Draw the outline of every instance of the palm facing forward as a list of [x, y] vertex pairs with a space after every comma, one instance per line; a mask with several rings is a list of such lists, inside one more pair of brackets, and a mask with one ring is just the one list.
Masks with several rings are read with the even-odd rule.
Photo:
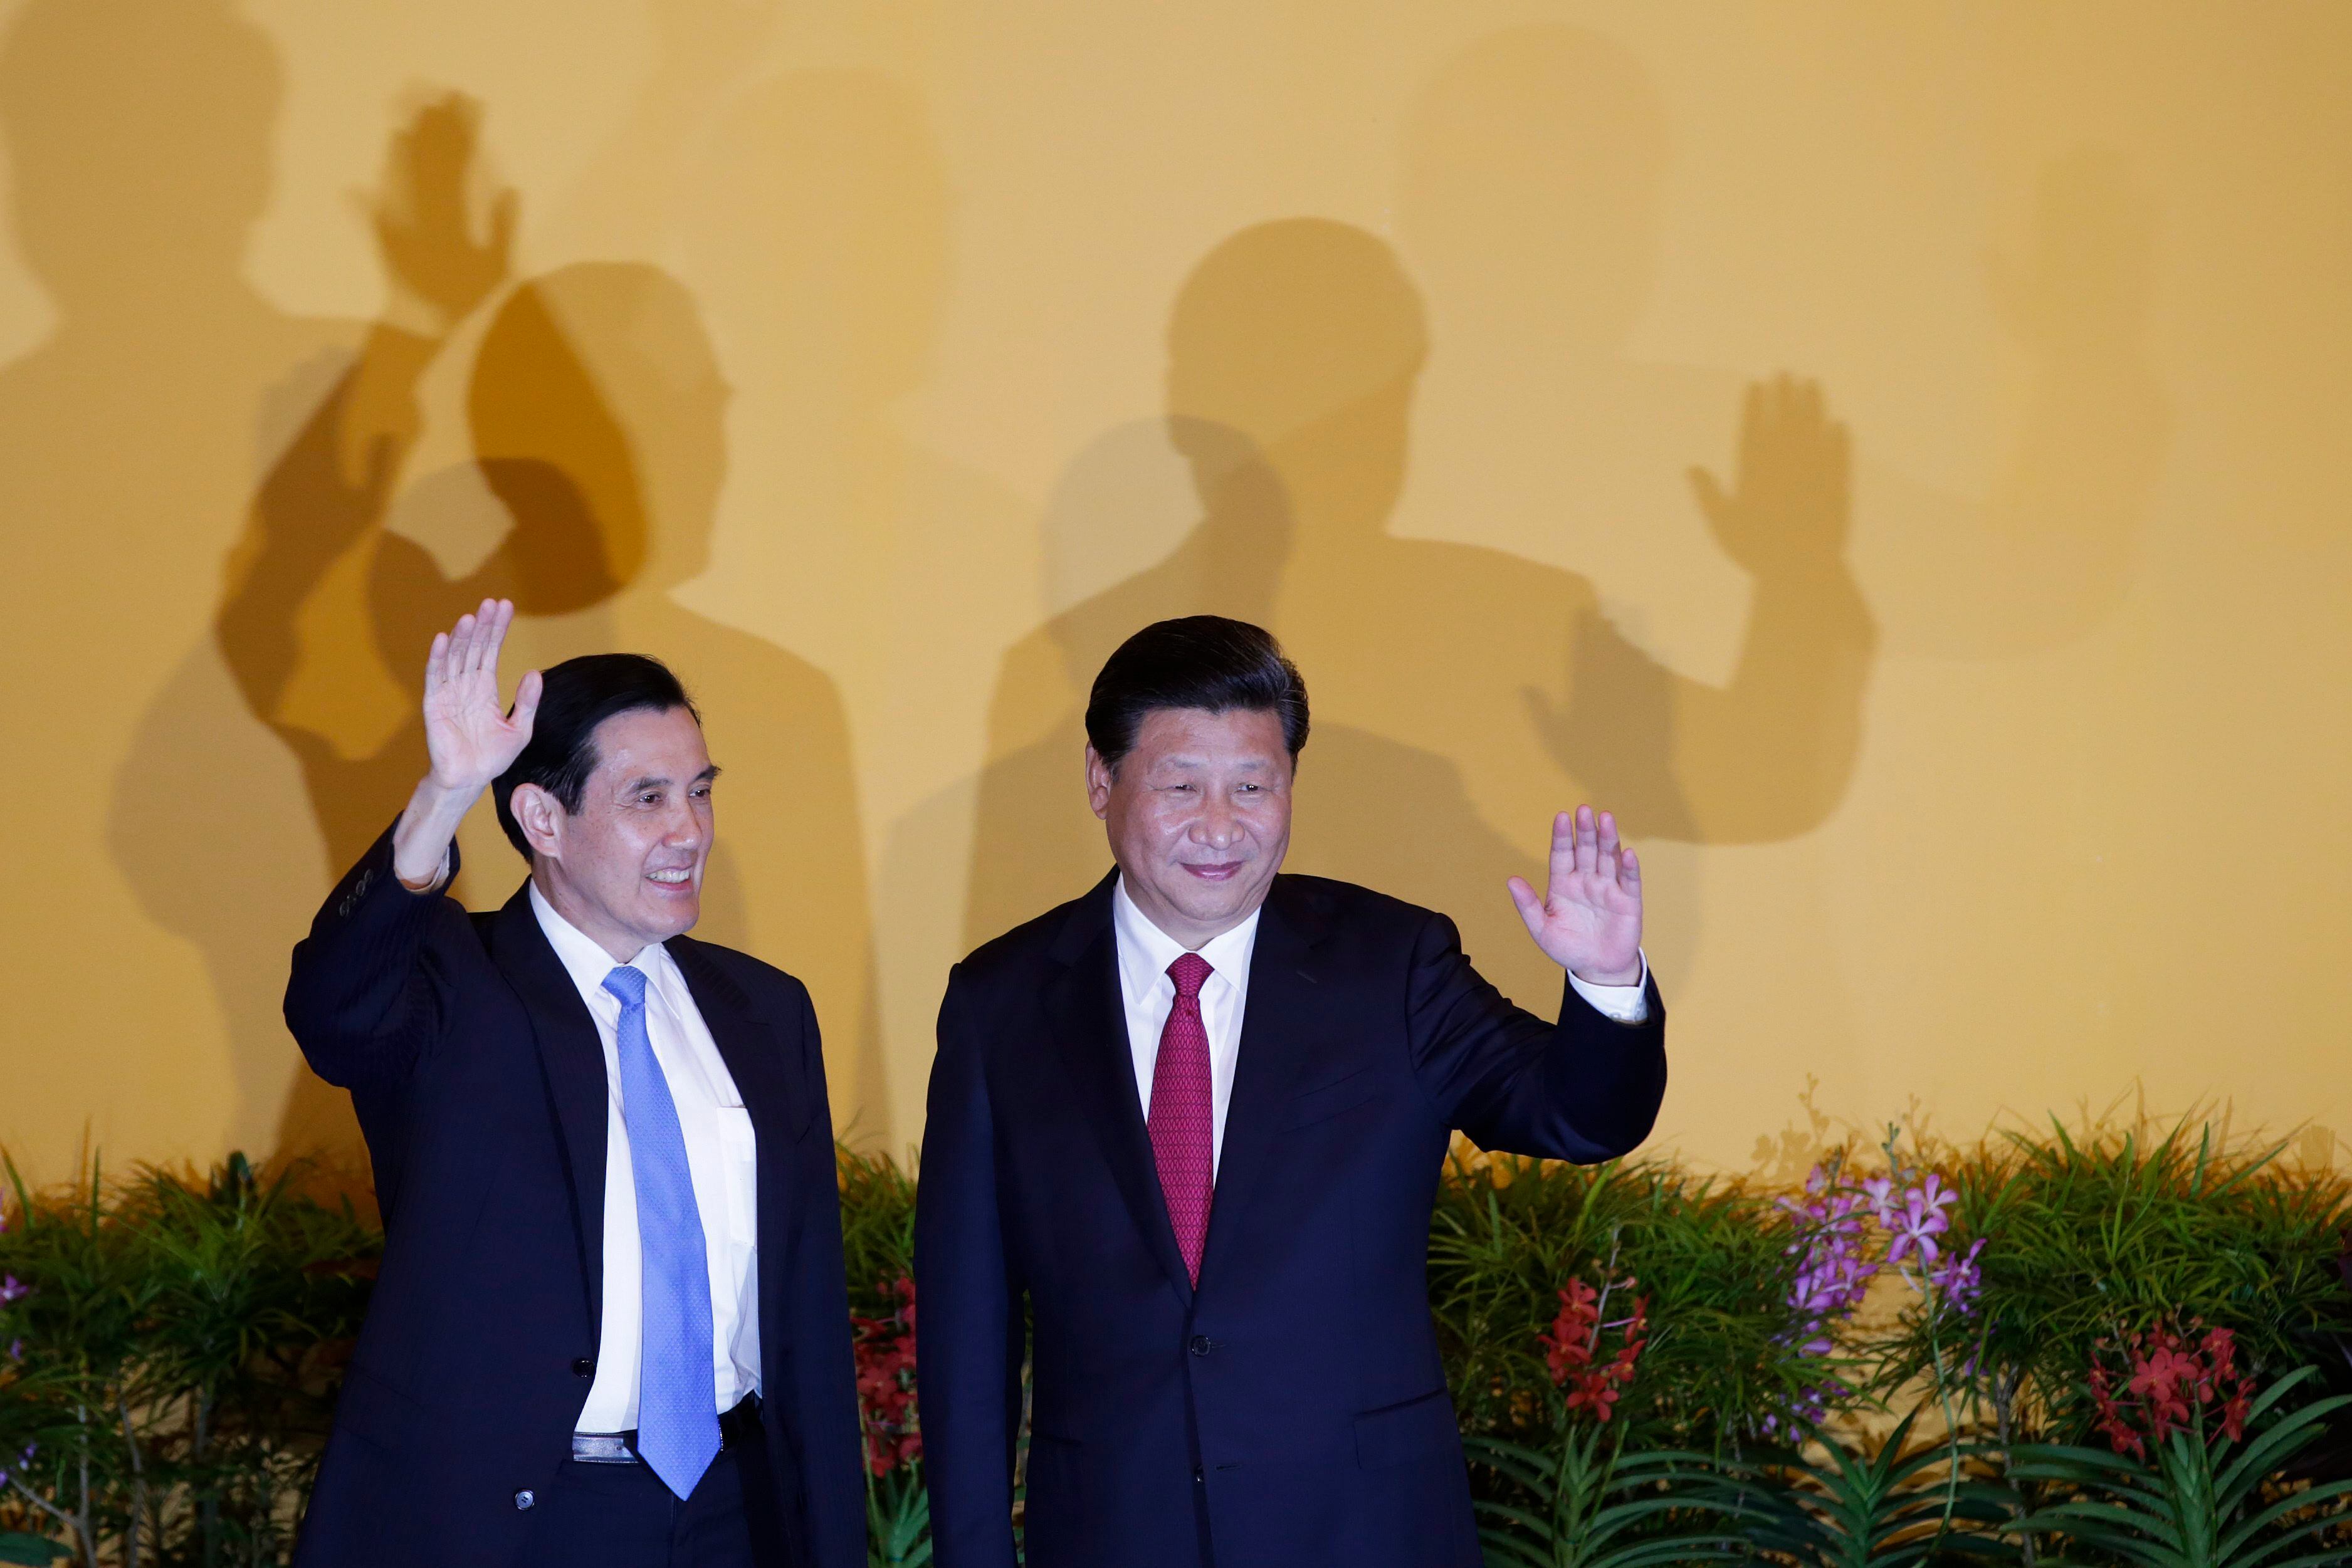
[[1614, 816], [1580, 805], [1574, 813], [1559, 812], [1553, 824], [1548, 890], [1540, 899], [1524, 878], [1510, 878], [1509, 892], [1536, 944], [1552, 960], [1587, 982], [1598, 985], [1633, 985], [1640, 978], [1643, 903], [1639, 866], [1633, 850], [1620, 846]]
[[471, 798], [506, 770], [530, 739], [541, 689], [541, 676], [534, 670], [521, 678], [510, 715], [499, 701], [498, 664], [501, 644], [516, 613], [510, 601], [486, 600], [478, 612], [461, 617], [453, 632], [436, 635], [428, 656], [423, 711], [433, 782], [448, 791]]

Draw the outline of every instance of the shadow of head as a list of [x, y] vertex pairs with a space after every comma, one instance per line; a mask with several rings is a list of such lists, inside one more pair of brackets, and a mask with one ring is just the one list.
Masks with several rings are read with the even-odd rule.
[[1276, 471], [1300, 528], [1334, 524], [1377, 528], [1393, 505], [1403, 478], [1408, 413], [1413, 382], [1428, 351], [1421, 297], [1386, 243], [1360, 229], [1331, 220], [1298, 218], [1257, 225], [1223, 240], [1193, 269], [1178, 296], [1170, 324], [1167, 392], [1171, 439], [1193, 469], [1196, 490], [1214, 512], [1239, 465], [1263, 457]]
[[1406, 245], [1452, 319], [1604, 350], [1620, 345], [1646, 299], [1660, 253], [1659, 208], [1668, 144], [1663, 106], [1645, 69], [1626, 49], [1598, 34], [1567, 26], [1539, 25], [1504, 30], [1474, 45], [1438, 71], [1414, 102], [1407, 118], [1402, 157], [1400, 225]]
[[18, 14], [0, 47], [0, 120], [12, 161], [14, 224], [22, 251], [62, 313], [68, 316], [122, 310], [235, 287], [248, 233], [264, 210], [270, 176], [271, 134], [283, 90], [278, 57], [265, 35], [221, 0], [34, 0]]
[[656, 267], [633, 263], [583, 263], [525, 283], [501, 308], [481, 342], [469, 389], [467, 411], [478, 461], [488, 484], [512, 514], [517, 606], [537, 613], [559, 613], [595, 602], [630, 582], [667, 588], [702, 570], [726, 465], [724, 420], [729, 392], [693, 299], [677, 281]]
[[810, 398], [838, 408], [873, 408], [903, 395], [922, 381], [937, 338], [948, 284], [949, 198], [945, 163], [920, 97], [889, 76], [869, 70], [822, 70], [782, 76], [745, 94], [712, 139], [718, 152], [700, 169], [688, 204], [695, 277], [726, 325], [731, 353], [739, 339], [750, 355], [741, 374], [782, 377]]

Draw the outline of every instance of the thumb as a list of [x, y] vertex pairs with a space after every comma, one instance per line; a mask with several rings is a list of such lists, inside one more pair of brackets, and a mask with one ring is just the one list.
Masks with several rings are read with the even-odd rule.
[[509, 718], [509, 726], [520, 731], [528, 738], [543, 690], [543, 678], [541, 671], [533, 670], [524, 674], [518, 685], [514, 705]]
[[1507, 879], [1507, 890], [1531, 936], [1540, 937], [1544, 926], [1545, 904], [1525, 879], [1515, 875]]

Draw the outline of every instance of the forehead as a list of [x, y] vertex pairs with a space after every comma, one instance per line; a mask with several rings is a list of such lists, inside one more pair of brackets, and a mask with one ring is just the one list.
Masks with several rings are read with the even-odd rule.
[[1130, 756], [1144, 765], [1196, 763], [1209, 766], [1288, 762], [1288, 753], [1280, 716], [1270, 710], [1232, 709], [1217, 712], [1193, 708], [1161, 708], [1150, 711], [1139, 727]]
[[593, 733], [597, 760], [596, 778], [654, 775], [683, 779], [692, 778], [710, 765], [702, 729], [688, 709], [678, 707], [666, 710], [635, 709], [612, 716], [600, 723]]

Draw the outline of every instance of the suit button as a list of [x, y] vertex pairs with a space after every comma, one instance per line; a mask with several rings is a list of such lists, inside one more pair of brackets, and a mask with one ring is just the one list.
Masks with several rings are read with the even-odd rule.
[[1204, 1468], [1196, 1467], [1192, 1478], [1196, 1483], [1204, 1484], [1205, 1480]]
[[530, 1509], [535, 1501], [535, 1493], [530, 1490], [522, 1490], [514, 1494], [514, 1505], [519, 1511]]
[[597, 1364], [593, 1359], [583, 1357], [574, 1360], [571, 1364], [571, 1370], [575, 1376], [585, 1378], [593, 1376]]
[[1207, 1356], [1214, 1348], [1214, 1343], [1206, 1335], [1195, 1335], [1190, 1342], [1189, 1347], [1192, 1354], [1197, 1356]]

